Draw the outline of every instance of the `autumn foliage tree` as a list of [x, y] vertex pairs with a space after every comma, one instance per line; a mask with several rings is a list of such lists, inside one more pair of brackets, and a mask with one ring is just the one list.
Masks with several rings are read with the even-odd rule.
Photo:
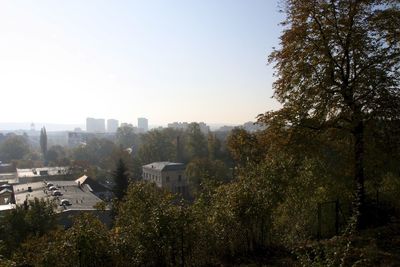
[[281, 46], [270, 55], [269, 61], [275, 65], [277, 79], [274, 84], [275, 97], [282, 105], [281, 110], [268, 112], [260, 116], [260, 120], [270, 125], [279, 124], [285, 127], [306, 128], [320, 132], [334, 129], [346, 132], [350, 135], [353, 157], [353, 174], [358, 198], [362, 209], [364, 201], [365, 161], [365, 128], [374, 121], [391, 121], [400, 119], [400, 93], [399, 89], [400, 77], [400, 1], [386, 0], [317, 0], [313, 1], [287, 0], [285, 4], [286, 19], [282, 24], [284, 28], [281, 38]]

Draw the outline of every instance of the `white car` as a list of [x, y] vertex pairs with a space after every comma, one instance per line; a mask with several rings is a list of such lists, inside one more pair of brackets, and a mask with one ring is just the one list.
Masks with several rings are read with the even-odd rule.
[[50, 186], [49, 189], [49, 190], [53, 191], [58, 189], [58, 188], [54, 186]]

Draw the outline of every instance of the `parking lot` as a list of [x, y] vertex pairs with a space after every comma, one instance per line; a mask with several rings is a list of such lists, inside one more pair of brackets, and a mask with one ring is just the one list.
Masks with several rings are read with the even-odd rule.
[[[29, 183], [14, 185], [14, 191], [16, 200], [16, 204], [22, 205], [25, 200], [33, 200], [34, 198], [54, 200], [58, 207], [58, 211], [73, 210], [94, 210], [93, 206], [102, 201], [102, 200], [97, 197], [85, 186], [79, 187], [75, 181], [53, 181], [49, 182], [52, 183], [62, 195], [60, 196], [52, 196], [52, 191], [46, 186], [45, 182], [41, 181], [42, 182]], [[60, 206], [60, 201], [63, 199], [67, 199], [71, 205], [67, 206]]]

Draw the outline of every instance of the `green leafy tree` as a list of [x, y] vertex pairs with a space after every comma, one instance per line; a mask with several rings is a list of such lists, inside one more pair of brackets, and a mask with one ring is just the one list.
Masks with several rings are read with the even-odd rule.
[[116, 135], [117, 141], [118, 144], [122, 145], [123, 148], [130, 148], [134, 147], [135, 150], [137, 145], [138, 147], [138, 135], [134, 132], [134, 128], [133, 126], [129, 124], [130, 125], [124, 125], [118, 128], [117, 131]]
[[91, 165], [95, 165], [102, 168], [109, 169], [113, 168], [112, 164], [113, 164], [112, 158], [116, 151], [120, 150], [112, 141], [102, 138], [91, 138], [85, 146], [81, 146], [74, 149], [72, 153], [73, 159], [79, 161], [85, 161], [91, 164]]
[[237, 165], [243, 167], [250, 163], [259, 163], [262, 159], [263, 153], [262, 148], [259, 142], [257, 134], [252, 134], [243, 129], [239, 128], [234, 128], [230, 134], [227, 139], [227, 146], [230, 153], [233, 159]]
[[47, 151], [46, 156], [47, 160], [52, 163], [55, 164], [67, 165], [68, 164], [64, 164], [68, 162], [67, 152], [65, 148], [64, 147], [59, 145], [54, 145], [56, 146], [51, 146]]
[[217, 187], [211, 195], [211, 199], [205, 203], [202, 195], [195, 204], [195, 210], [200, 209], [200, 214], [202, 213], [206, 216], [206, 220], [200, 218], [205, 225], [207, 239], [211, 255], [209, 255], [228, 265], [234, 265], [235, 259], [242, 256], [253, 255], [257, 251], [263, 251], [268, 245], [271, 239], [272, 225], [272, 213], [279, 200], [281, 189], [276, 186], [274, 178], [265, 166], [257, 165], [244, 176], [241, 176], [234, 182]]
[[221, 159], [221, 149], [222, 145], [220, 140], [217, 138], [215, 134], [211, 133], [209, 133], [207, 142], [208, 148], [208, 158], [212, 160], [219, 159]]
[[187, 165], [185, 173], [190, 187], [191, 192], [195, 195], [198, 195], [199, 191], [202, 191], [202, 188], [205, 182], [212, 181], [218, 183], [222, 183], [228, 181], [230, 177], [230, 173], [228, 167], [222, 161], [218, 160], [212, 160], [206, 158], [202, 159], [194, 159]]
[[56, 227], [56, 219], [54, 209], [54, 203], [36, 198], [27, 202], [23, 205], [19, 205], [14, 209], [0, 217], [0, 240], [4, 241], [9, 252], [13, 252], [17, 248], [30, 236], [41, 236], [45, 234]]
[[334, 128], [347, 132], [352, 137], [353, 159], [353, 175], [359, 201], [364, 205], [365, 155], [365, 129], [370, 122], [377, 119], [385, 121], [399, 119], [400, 109], [399, 79], [400, 49], [399, 41], [400, 13], [398, 1], [354, 1], [350, 0], [336, 1], [312, 1], [286, 0], [286, 19], [283, 23], [285, 28], [281, 37], [281, 48], [273, 52], [270, 57], [270, 62], [275, 62], [276, 74], [278, 78], [274, 84], [275, 96], [282, 104], [283, 108], [277, 111], [267, 113], [259, 119], [268, 124], [280, 123], [288, 127], [301, 127], [321, 131]]
[[72, 266], [113, 266], [113, 245], [110, 237], [110, 233], [105, 225], [92, 215], [88, 213], [83, 213], [74, 219], [73, 227], [66, 230], [58, 231], [52, 231], [41, 237], [34, 237], [27, 240], [22, 244], [21, 248], [14, 257], [19, 265], [42, 266], [59, 266], [63, 267]]
[[125, 195], [128, 188], [129, 183], [128, 170], [123, 160], [119, 159], [117, 163], [116, 168], [113, 174], [114, 182], [115, 183], [113, 191], [114, 191], [114, 194], [118, 201], [121, 201]]
[[30, 146], [28, 141], [26, 137], [24, 136], [20, 136], [12, 134], [13, 135], [8, 135], [5, 140], [1, 143], [0, 148], [0, 160], [5, 161], [18, 160], [22, 159], [27, 155], [29, 154], [30, 150]]
[[189, 265], [191, 263], [187, 258], [189, 247], [190, 220], [190, 216], [183, 204], [174, 203], [174, 195], [162, 190], [153, 184], [142, 182], [130, 184], [125, 201], [120, 204], [114, 228], [115, 233], [114, 237], [116, 246], [119, 252], [116, 264], [119, 266], [185, 266], [185, 259]]
[[187, 143], [187, 148], [190, 159], [197, 158], [203, 158], [208, 156], [207, 146], [207, 142], [205, 137], [203, 133], [201, 132], [200, 127], [198, 123], [191, 123], [188, 128], [187, 131], [188, 138]]
[[174, 161], [176, 158], [176, 149], [174, 144], [175, 138], [167, 134], [167, 132], [162, 130], [152, 130], [141, 136], [142, 138], [141, 145], [138, 152], [138, 157], [143, 164], [147, 164], [156, 161]]

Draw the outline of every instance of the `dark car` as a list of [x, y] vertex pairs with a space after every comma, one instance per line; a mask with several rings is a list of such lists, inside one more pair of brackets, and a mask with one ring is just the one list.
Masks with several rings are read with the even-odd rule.
[[51, 194], [54, 196], [62, 196], [62, 193], [60, 191], [56, 190]]
[[64, 199], [63, 198], [60, 202], [60, 206], [68, 206], [72, 204], [68, 201], [70, 200]]

